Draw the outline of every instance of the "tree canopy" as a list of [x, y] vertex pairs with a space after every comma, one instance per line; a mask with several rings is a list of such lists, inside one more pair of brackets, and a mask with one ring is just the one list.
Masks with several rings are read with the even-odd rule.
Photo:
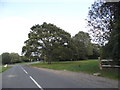
[[90, 27], [90, 31], [93, 36], [95, 41], [99, 43], [99, 44], [103, 46], [102, 52], [103, 50], [104, 56], [102, 53], [102, 57], [105, 58], [111, 58], [115, 60], [116, 60], [120, 59], [120, 49], [119, 45], [120, 39], [120, 29], [119, 31], [120, 27], [120, 2], [109, 2], [95, 1], [94, 4], [92, 4], [91, 8], [88, 15], [88, 24]]
[[27, 56], [33, 59], [34, 58], [39, 59], [41, 59], [39, 58], [44, 59], [48, 61], [54, 60], [69, 59], [70, 57], [71, 56], [67, 53], [70, 52], [69, 45], [70, 47], [69, 42], [70, 44], [71, 35], [67, 32], [50, 23], [48, 25], [45, 21], [42, 25], [36, 25], [32, 27], [30, 33], [29, 32], [28, 37], [29, 39], [25, 41], [25, 45], [22, 49], [22, 53], [26, 56]]
[[10, 53], [6, 52], [1, 54], [2, 58], [2, 64], [8, 64], [21, 62], [21, 59], [18, 53]]
[[10, 53], [5, 52], [7, 53], [3, 53], [2, 56], [2, 64], [6, 64], [10, 63], [11, 58], [9, 54]]
[[93, 50], [92, 46], [91, 39], [88, 33], [86, 33], [82, 31], [81, 31], [73, 37], [74, 43], [77, 48], [77, 53], [78, 57], [77, 55], [78, 59], [85, 59], [89, 56], [93, 54], [93, 52], [92, 48]]
[[51, 63], [51, 61], [71, 60], [77, 60], [86, 59], [90, 56], [93, 55], [93, 46], [91, 42], [91, 39], [88, 33], [83, 32], [79, 32], [79, 33], [72, 37], [71, 36], [69, 33], [52, 24], [44, 22], [42, 25], [37, 24], [37, 25], [32, 26], [31, 29], [30, 33], [28, 35], [28, 40], [25, 41], [25, 46], [22, 47], [22, 52], [23, 56], [25, 56], [30, 60], [41, 60], [48, 61], [48, 63]]

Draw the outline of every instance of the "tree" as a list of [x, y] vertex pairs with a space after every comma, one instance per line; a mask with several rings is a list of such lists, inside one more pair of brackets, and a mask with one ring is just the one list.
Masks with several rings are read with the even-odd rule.
[[87, 57], [93, 54], [93, 52], [92, 48], [93, 50], [92, 46], [91, 41], [89, 34], [82, 31], [81, 31], [73, 37], [73, 40], [76, 47], [76, 51], [77, 50], [76, 54], [79, 60], [80, 59], [84, 59], [89, 58]]
[[[24, 55], [32, 59], [36, 57], [36, 59], [44, 59], [49, 62], [50, 64], [52, 60], [55, 60], [68, 59], [71, 57], [68, 52], [70, 49], [69, 50], [71, 35], [67, 32], [66, 32], [63, 30], [54, 25], [49, 23], [48, 25], [45, 21], [42, 25], [36, 25], [32, 27], [30, 33], [29, 32], [28, 37], [29, 39], [25, 41], [25, 46], [23, 46], [22, 51], [23, 55]], [[68, 57], [69, 55], [69, 58]]]
[[11, 59], [10, 62], [11, 63], [16, 63], [21, 62], [21, 59], [18, 53], [10, 53], [9, 55]]
[[93, 53], [92, 55], [88, 56], [88, 58], [94, 59], [98, 59], [99, 56], [100, 58], [100, 46], [101, 45], [92, 43]]
[[25, 56], [20, 56], [21, 58], [21, 62], [30, 62], [30, 60]]
[[21, 62], [21, 59], [18, 53], [11, 53], [5, 52], [7, 53], [2, 53], [1, 57], [2, 55], [2, 64], [9, 64], [14, 63]]
[[9, 64], [11, 59], [10, 55], [7, 51], [6, 53], [2, 53], [2, 64]]
[[104, 54], [105, 55], [101, 54], [105, 57], [108, 58], [113, 58], [111, 59], [116, 60], [120, 59], [120, 47], [119, 43], [120, 41], [118, 41], [120, 37], [120, 29], [119, 31], [120, 27], [120, 2], [107, 2], [95, 1], [94, 4], [93, 3], [90, 12], [89, 10], [88, 19], [88, 24], [90, 27], [90, 31], [93, 36], [95, 41], [97, 42], [102, 46], [103, 46], [102, 50]]

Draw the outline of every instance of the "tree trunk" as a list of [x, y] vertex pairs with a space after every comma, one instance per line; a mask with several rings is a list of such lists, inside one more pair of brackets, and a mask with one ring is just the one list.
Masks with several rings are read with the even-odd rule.
[[48, 64], [51, 64], [51, 60], [48, 60]]

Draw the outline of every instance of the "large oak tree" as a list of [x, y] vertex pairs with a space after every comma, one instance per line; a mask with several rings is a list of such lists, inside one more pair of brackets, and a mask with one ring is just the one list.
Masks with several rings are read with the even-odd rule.
[[64, 60], [73, 58], [72, 57], [71, 52], [72, 54], [72, 50], [68, 47], [70, 47], [70, 43], [71, 35], [67, 32], [54, 25], [49, 23], [48, 25], [45, 21], [42, 25], [36, 25], [32, 27], [30, 33], [29, 32], [28, 37], [29, 39], [25, 41], [25, 46], [23, 46], [22, 51], [23, 55], [24, 55], [30, 58], [31, 59], [42, 59], [47, 60], [50, 64], [52, 60], [60, 60], [64, 59]]

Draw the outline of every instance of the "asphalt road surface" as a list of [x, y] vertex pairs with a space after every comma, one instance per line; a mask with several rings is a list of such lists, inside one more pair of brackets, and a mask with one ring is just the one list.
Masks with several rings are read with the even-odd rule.
[[[107, 83], [103, 80], [104, 81], [100, 80], [97, 82], [91, 79], [91, 81], [87, 82], [86, 82], [83, 77], [81, 80], [76, 79], [78, 78], [73, 78], [58, 74], [54, 73], [52, 72], [54, 71], [49, 71], [42, 69], [34, 68], [30, 66], [24, 65], [14, 65], [12, 68], [6, 71], [2, 74], [2, 88], [38, 88], [42, 90], [44, 90], [44, 88], [117, 88], [118, 86], [116, 81], [115, 80], [115, 84], [108, 82], [110, 83]], [[83, 74], [82, 76], [84, 76]], [[112, 83], [112, 80], [111, 81]]]

